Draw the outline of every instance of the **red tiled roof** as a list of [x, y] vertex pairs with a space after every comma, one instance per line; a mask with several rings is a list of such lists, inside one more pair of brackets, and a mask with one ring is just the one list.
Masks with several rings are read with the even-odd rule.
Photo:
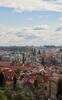
[[20, 67], [16, 66], [11, 66], [11, 62], [0, 62], [0, 68], [3, 68], [1, 67], [6, 68], [11, 68], [13, 70], [18, 70], [16, 69], [23, 70], [30, 70], [34, 69], [30, 66], [18, 66]]
[[0, 67], [9, 67], [10, 66], [10, 62], [0, 62]]
[[18, 70], [25, 71], [23, 70], [31, 71], [33, 68], [30, 66], [11, 66], [11, 63], [9, 62], [0, 62], [0, 69], [2, 69], [5, 75], [7, 81], [9, 76], [9, 80], [10, 80], [12, 76], [13, 76], [15, 71]]

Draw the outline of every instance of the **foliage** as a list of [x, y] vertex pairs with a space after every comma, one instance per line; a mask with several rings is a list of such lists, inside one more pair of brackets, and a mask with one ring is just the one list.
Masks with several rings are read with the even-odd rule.
[[26, 95], [20, 94], [22, 93], [18, 93], [15, 95], [14, 96], [12, 100], [30, 100], [30, 98], [25, 96]]
[[16, 70], [16, 74], [19, 75], [20, 74], [20, 70]]
[[3, 91], [0, 91], [0, 100], [8, 100]]
[[31, 98], [25, 95], [25, 93], [19, 90], [15, 91], [14, 91], [7, 89], [3, 89], [5, 90], [0, 90], [0, 100], [31, 100]]
[[7, 89], [4, 91], [4, 92], [8, 99], [11, 100], [12, 95], [12, 91]]

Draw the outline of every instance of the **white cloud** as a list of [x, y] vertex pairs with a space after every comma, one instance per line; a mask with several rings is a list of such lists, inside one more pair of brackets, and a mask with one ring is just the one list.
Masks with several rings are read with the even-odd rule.
[[62, 24], [62, 17], [60, 17], [59, 22], [59, 24]]
[[19, 28], [6, 26], [0, 25], [0, 46], [4, 46], [7, 45], [5, 46], [14, 45], [19, 45], [19, 43], [23, 41], [23, 38], [21, 36], [20, 38], [16, 36], [18, 35], [14, 34], [16, 33], [21, 30]]
[[17, 11], [19, 12], [26, 11], [39, 11], [43, 10], [56, 11], [61, 11], [62, 13], [62, 0], [0, 0], [0, 7], [6, 7], [13, 8]]
[[60, 34], [56, 32], [54, 32], [54, 29], [52, 32], [52, 28], [48, 25], [41, 25], [29, 27], [23, 27], [19, 28], [7, 26], [0, 25], [0, 46], [16, 45], [18, 46], [25, 45], [46, 45], [44, 44], [55, 45], [53, 44], [57, 45], [61, 45], [62, 41], [62, 35], [60, 32]]
[[58, 26], [57, 27], [56, 32], [60, 34], [61, 33], [62, 35], [62, 17], [60, 17], [58, 22]]

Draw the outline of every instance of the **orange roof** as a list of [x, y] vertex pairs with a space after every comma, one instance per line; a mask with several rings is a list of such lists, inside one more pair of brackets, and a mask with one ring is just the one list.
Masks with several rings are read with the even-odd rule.
[[27, 66], [23, 66], [25, 67], [19, 66], [20, 67], [16, 66], [11, 67], [15, 70], [26, 70], [30, 71], [34, 68]]
[[29, 71], [33, 69], [33, 67], [29, 66], [13, 66], [9, 65], [12, 63], [10, 62], [0, 62], [0, 68], [6, 69], [5, 68], [7, 69], [10, 68], [13, 70], [18, 70], [16, 69], [23, 70], [28, 70]]
[[9, 67], [10, 66], [10, 62], [0, 62], [0, 67]]

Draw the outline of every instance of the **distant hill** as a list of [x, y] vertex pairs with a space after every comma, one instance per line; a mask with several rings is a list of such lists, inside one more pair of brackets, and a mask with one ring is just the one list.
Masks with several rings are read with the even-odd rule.
[[50, 45], [52, 46], [46, 45], [43, 47], [50, 48], [56, 48], [58, 46]]
[[18, 51], [23, 52], [27, 52], [32, 50], [32, 47], [24, 46], [10, 46], [8, 47], [0, 47], [0, 52], [1, 50], [8, 51]]

